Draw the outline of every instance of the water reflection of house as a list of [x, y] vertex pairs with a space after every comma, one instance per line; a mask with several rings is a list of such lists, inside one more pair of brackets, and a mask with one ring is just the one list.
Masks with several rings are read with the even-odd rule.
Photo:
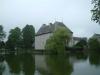
[[48, 67], [46, 63], [45, 55], [35, 55], [35, 68], [37, 72], [38, 74], [39, 72], [39, 75], [44, 72], [44, 73], [48, 73], [45, 75], [50, 75], [48, 74], [49, 72]]
[[[45, 49], [46, 40], [51, 36], [52, 36], [54, 31], [59, 27], [66, 27], [67, 31], [68, 30], [71, 37], [73, 36], [73, 32], [61, 22], [55, 22], [54, 24], [50, 23], [49, 25], [43, 24], [40, 28], [36, 34], [35, 39], [35, 49]], [[71, 46], [72, 45], [71, 40], [69, 44]]]

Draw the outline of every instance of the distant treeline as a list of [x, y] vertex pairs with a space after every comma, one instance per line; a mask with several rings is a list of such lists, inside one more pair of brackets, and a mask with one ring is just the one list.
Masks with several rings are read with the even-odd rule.
[[[35, 29], [33, 25], [29, 25], [27, 24], [26, 26], [21, 29], [19, 27], [15, 27], [15, 28], [10, 30], [9, 33], [8, 38], [7, 36], [7, 41], [4, 41], [4, 40], [6, 37], [6, 31], [5, 33], [4, 29], [2, 25], [0, 25], [0, 49], [6, 49], [15, 50], [26, 49], [24, 50], [30, 49], [34, 49], [35, 45]], [[53, 36], [48, 39], [46, 43], [46, 46], [45, 46], [47, 50], [53, 50], [53, 52], [57, 50], [58, 51], [59, 49], [60, 54], [61, 53], [60, 51], [63, 50], [67, 49], [65, 47], [66, 43], [65, 45], [65, 41], [67, 36], [67, 41], [69, 37], [70, 37], [65, 29], [61, 28], [61, 30], [56, 31]], [[84, 41], [84, 40], [79, 41], [76, 45], [73, 46], [74, 49], [80, 48], [84, 48], [85, 47], [93, 51], [100, 51], [100, 41], [98, 39], [94, 38], [90, 38], [88, 41]], [[66, 32], [66, 36], [65, 35]]]
[[18, 28], [20, 27], [15, 27], [15, 28], [10, 30], [9, 33], [7, 40], [7, 41], [4, 42], [4, 40], [6, 36], [6, 32], [5, 32], [3, 27], [4, 26], [0, 25], [0, 49], [4, 48], [13, 50], [18, 49], [24, 48], [22, 49], [26, 48], [24, 49], [31, 49], [33, 47], [34, 48], [35, 33], [35, 27], [34, 29], [33, 25], [28, 25], [28, 24], [22, 29]]

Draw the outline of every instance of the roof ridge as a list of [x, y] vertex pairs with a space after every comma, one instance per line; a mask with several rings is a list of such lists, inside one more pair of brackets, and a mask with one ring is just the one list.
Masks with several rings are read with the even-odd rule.
[[50, 23], [48, 25], [44, 24], [41, 26], [36, 35], [46, 34], [47, 33], [51, 33], [55, 31], [56, 26], [59, 27], [59, 26], [62, 27], [62, 26], [66, 27], [69, 31], [73, 33], [64, 23], [56, 21], [57, 22], [52, 23], [54, 24]]

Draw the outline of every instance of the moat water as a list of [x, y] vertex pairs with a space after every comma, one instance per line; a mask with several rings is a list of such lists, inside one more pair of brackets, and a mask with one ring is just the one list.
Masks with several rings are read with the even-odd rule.
[[74, 54], [70, 53], [72, 54], [60, 55], [42, 55], [44, 54], [39, 55], [35, 54], [36, 55], [32, 54], [25, 54], [17, 55], [11, 54], [3, 56], [0, 57], [0, 75], [100, 75], [100, 54], [98, 53], [92, 53], [88, 54], [82, 53], [72, 53]]

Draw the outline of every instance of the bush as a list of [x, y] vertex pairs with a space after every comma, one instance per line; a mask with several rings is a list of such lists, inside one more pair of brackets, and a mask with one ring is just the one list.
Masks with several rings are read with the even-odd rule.
[[[66, 40], [69, 40], [70, 38], [70, 36], [68, 31], [65, 27], [61, 27], [57, 29], [53, 34], [46, 42], [45, 49], [51, 51], [49, 52], [58, 53], [64, 53], [66, 44]], [[63, 33], [63, 34], [62, 35], [62, 33]]]
[[87, 46], [87, 41], [83, 40], [81, 40], [73, 46], [76, 48], [85, 48], [83, 47]]
[[95, 51], [99, 51], [100, 49], [100, 42], [96, 39], [94, 38], [90, 38], [88, 42], [89, 50]]

